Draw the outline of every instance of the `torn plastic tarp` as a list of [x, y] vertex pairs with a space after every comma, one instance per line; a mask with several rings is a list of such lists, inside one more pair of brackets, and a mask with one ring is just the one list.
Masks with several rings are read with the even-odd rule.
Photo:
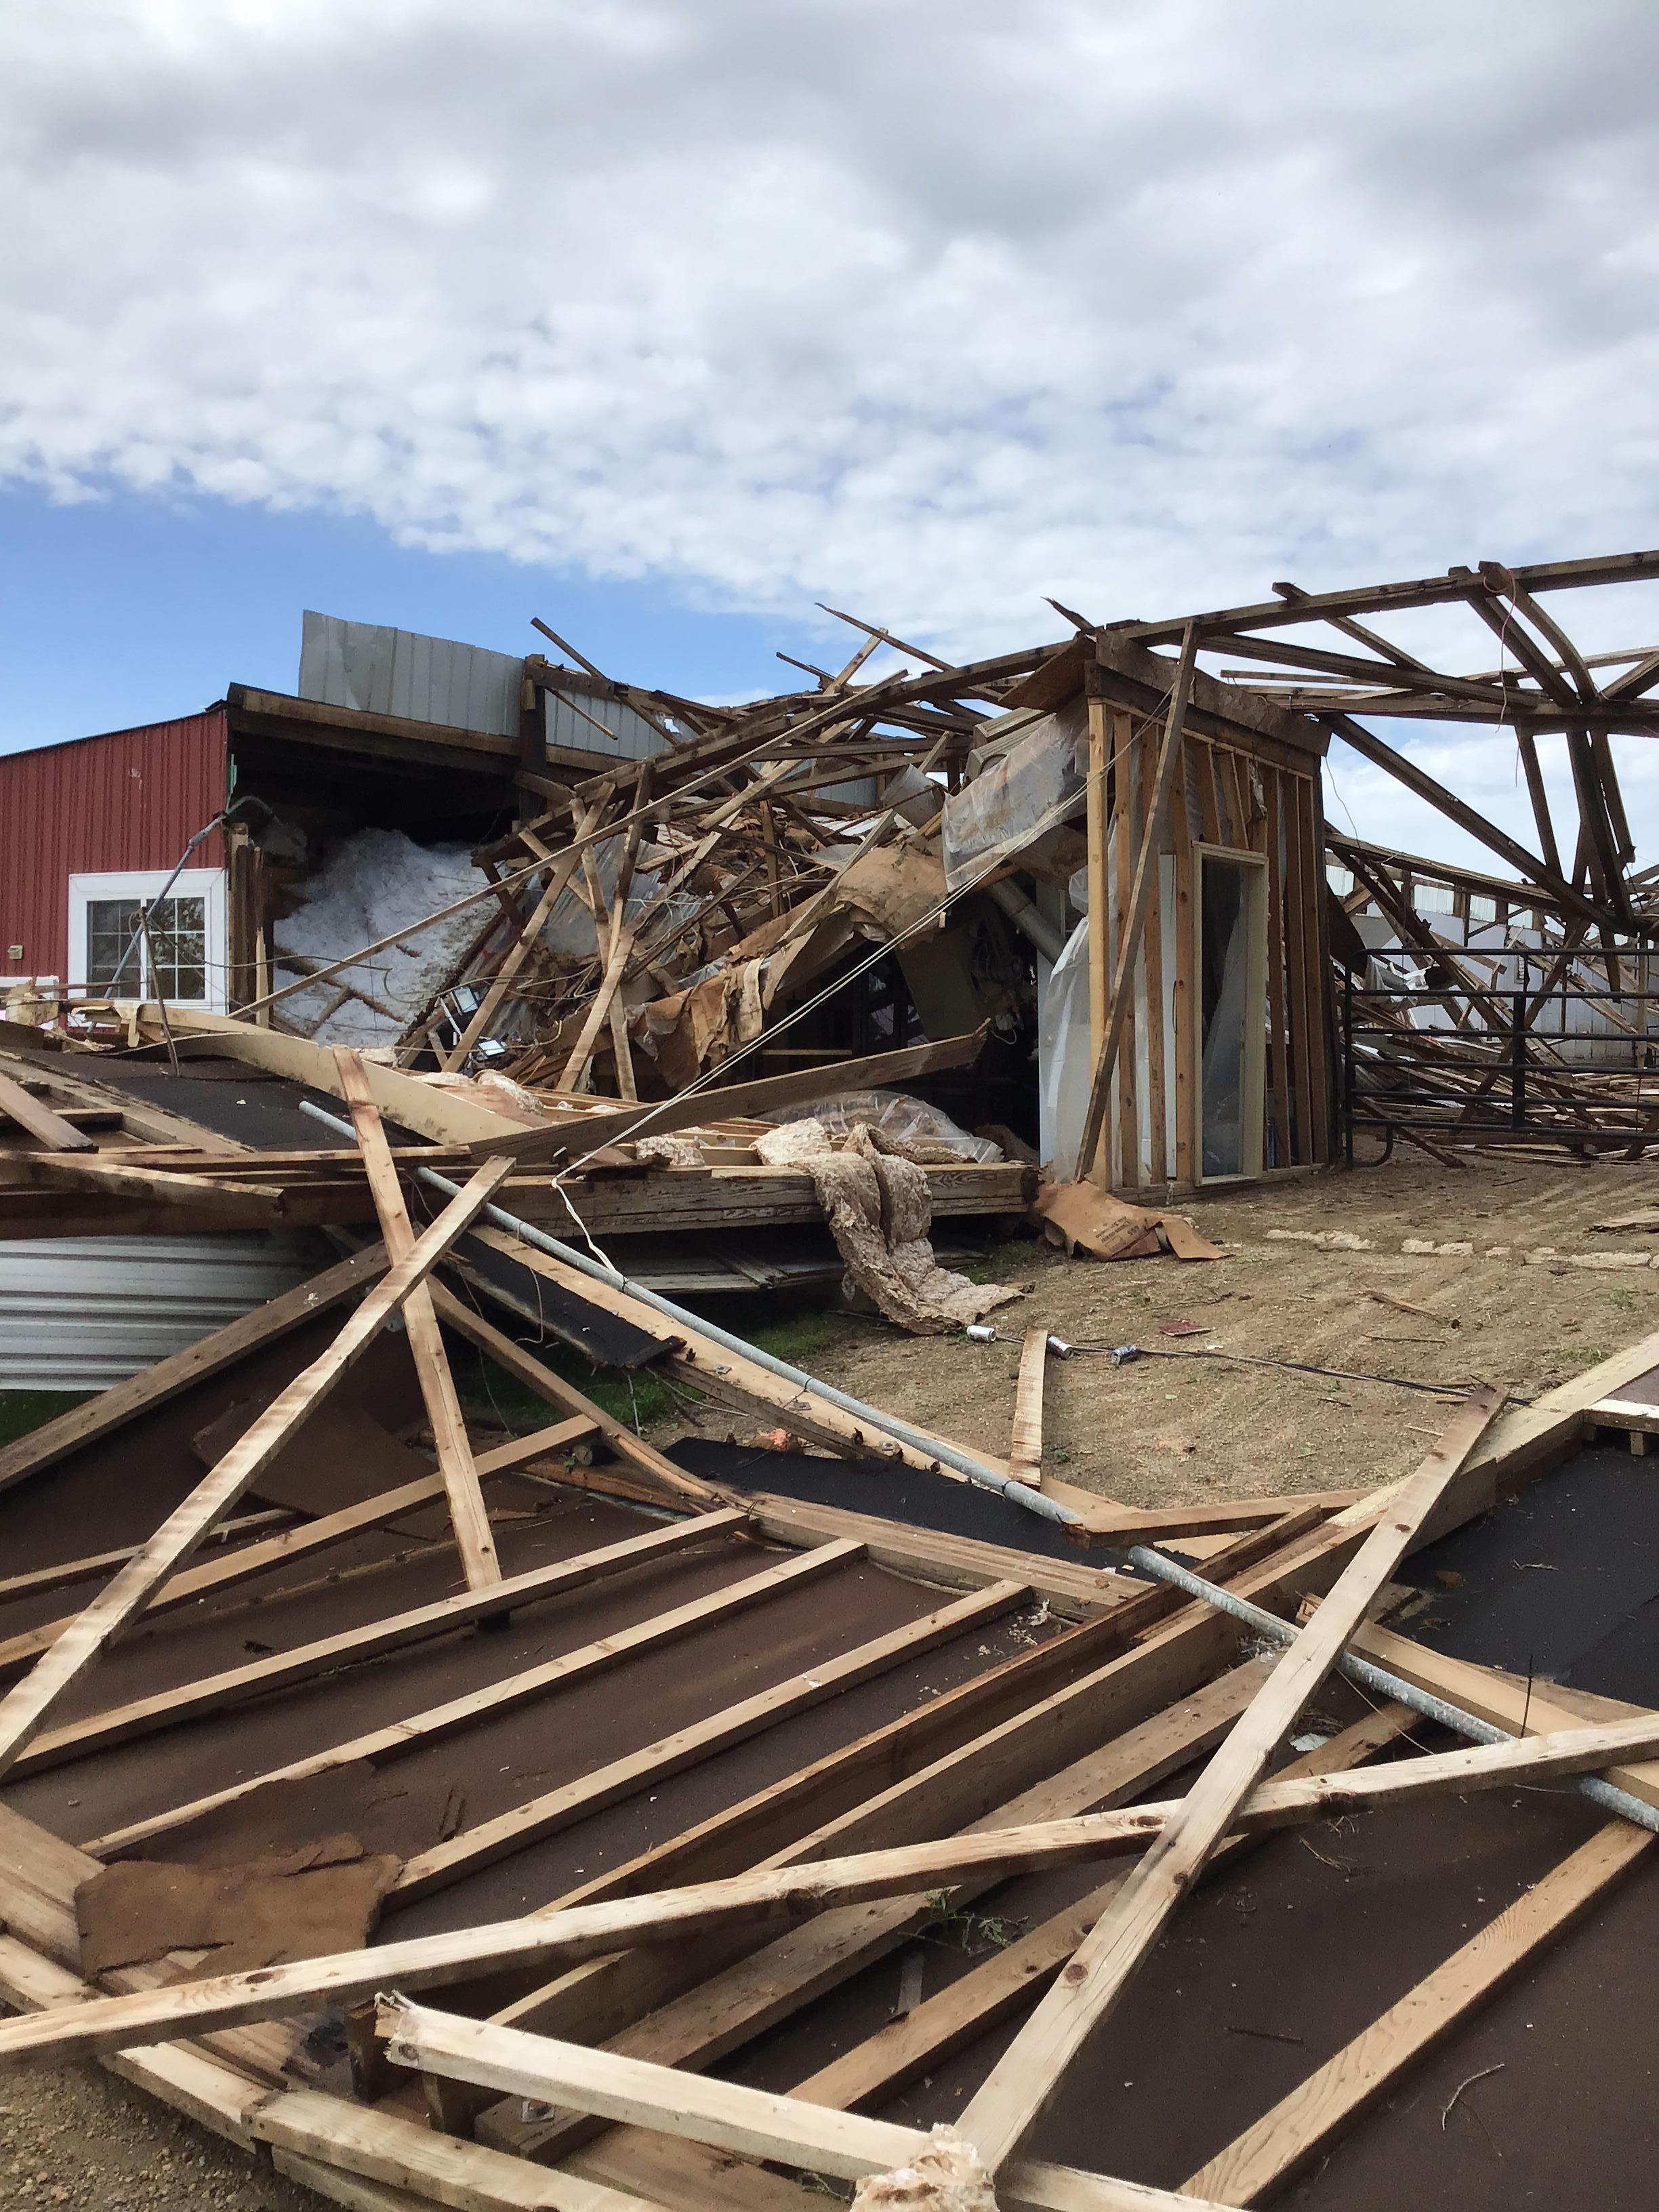
[[1012, 860], [1067, 821], [1083, 802], [1087, 776], [1087, 702], [1080, 697], [1040, 720], [1008, 753], [945, 801], [940, 822], [946, 882], [956, 891], [1005, 860]]

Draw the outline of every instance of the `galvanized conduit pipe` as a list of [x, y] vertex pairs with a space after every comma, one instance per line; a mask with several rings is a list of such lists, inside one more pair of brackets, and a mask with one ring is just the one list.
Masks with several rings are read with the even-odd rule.
[[[999, 1493], [1040, 1517], [1061, 1524], [1076, 1521], [1079, 1516], [1028, 1486], [1011, 1480], [957, 1449], [866, 1404], [694, 1314], [493, 1204], [483, 1206], [482, 1216], [520, 1239], [591, 1278], [623, 1293], [801, 1390], [808, 1390], [872, 1429], [953, 1468], [974, 1484]], [[351, 1126], [309, 1101], [301, 1101], [301, 1111], [354, 1142]], [[461, 1187], [431, 1167], [416, 1170], [418, 1179], [453, 1198]]]
[[[1384, 1698], [1398, 1702], [1451, 1731], [1479, 1743], [1488, 1744], [1517, 1741], [1510, 1732], [1468, 1713], [1387, 1670], [1354, 1655], [1345, 1653], [1339, 1663], [1340, 1672], [1358, 1685]], [[1297, 1632], [1291, 1624], [1208, 1581], [1148, 1547], [1136, 1545], [1126, 1554], [1132, 1564], [1146, 1573], [1212, 1606], [1253, 1629], [1266, 1640], [1283, 1646], [1292, 1641]], [[1574, 1787], [1604, 1810], [1651, 1832], [1659, 1832], [1659, 1810], [1596, 1776], [1576, 1777]]]

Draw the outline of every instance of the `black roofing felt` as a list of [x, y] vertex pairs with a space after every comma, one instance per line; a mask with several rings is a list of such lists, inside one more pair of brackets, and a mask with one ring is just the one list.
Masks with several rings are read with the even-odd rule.
[[[1411, 1558], [1401, 1578], [1431, 1595], [1431, 1609], [1399, 1624], [1416, 1640], [1454, 1656], [1538, 1675], [1637, 1704], [1659, 1705], [1659, 1461], [1633, 1455], [1623, 1445], [1588, 1449], [1492, 1511]], [[1450, 1587], [1437, 1579], [1442, 1573], [1462, 1578]]]

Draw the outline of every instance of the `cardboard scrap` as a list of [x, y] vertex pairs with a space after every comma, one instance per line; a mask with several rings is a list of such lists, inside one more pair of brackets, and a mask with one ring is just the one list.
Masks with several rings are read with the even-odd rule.
[[1070, 1257], [1079, 1249], [1102, 1261], [1152, 1257], [1167, 1249], [1183, 1261], [1220, 1260], [1226, 1255], [1200, 1232], [1186, 1216], [1143, 1208], [1116, 1198], [1092, 1182], [1041, 1184], [1030, 1208], [1050, 1242], [1060, 1246]]

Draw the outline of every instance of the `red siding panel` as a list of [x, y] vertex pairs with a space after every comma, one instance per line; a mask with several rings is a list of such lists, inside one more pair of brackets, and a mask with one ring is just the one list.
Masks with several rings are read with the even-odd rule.
[[[173, 868], [187, 842], [225, 805], [228, 775], [228, 721], [223, 707], [176, 720], [0, 757], [0, 979], [8, 975], [68, 975], [68, 878], [75, 872]], [[222, 837], [216, 830], [191, 857], [191, 866], [223, 866]], [[23, 947], [21, 959], [9, 957], [16, 944]]]

